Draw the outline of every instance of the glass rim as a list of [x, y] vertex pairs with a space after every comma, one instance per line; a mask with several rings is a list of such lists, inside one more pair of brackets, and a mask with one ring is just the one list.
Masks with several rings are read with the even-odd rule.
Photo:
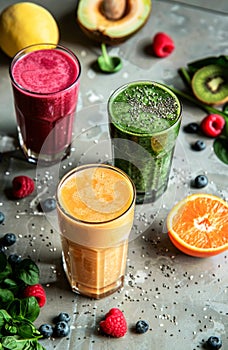
[[[135, 136], [140, 137], [151, 137], [165, 133], [166, 133], [176, 127], [180, 121], [182, 116], [182, 104], [180, 100], [174, 92], [168, 87], [164, 84], [159, 82], [147, 80], [137, 80], [130, 82], [126, 83], [115, 89], [109, 97], [108, 100], [107, 108], [110, 122], [115, 125], [115, 127], [126, 134]], [[123, 91], [128, 87], [137, 84], [148, 84], [157, 86], [169, 93], [175, 100], [178, 104], [179, 108], [179, 113], [176, 120], [175, 121], [172, 125], [163, 130], [154, 132], [152, 133], [143, 133], [135, 132], [128, 130], [126, 130], [120, 126], [115, 123], [111, 115], [111, 103], [118, 94]]]
[[[86, 225], [94, 225], [98, 226], [107, 224], [116, 220], [117, 220], [122, 217], [131, 209], [135, 202], [136, 198], [136, 189], [135, 185], [131, 179], [125, 172], [118, 168], [112, 165], [101, 163], [95, 164], [97, 163], [92, 163], [90, 164], [85, 164], [74, 168], [65, 174], [60, 181], [57, 187], [56, 193], [56, 197], [57, 209], [59, 209], [62, 213], [73, 221]], [[111, 219], [103, 221], [88, 221], [75, 218], [75, 217], [66, 211], [63, 207], [60, 202], [58, 193], [65, 180], [74, 173], [75, 173], [87, 168], [97, 168], [99, 167], [108, 168], [113, 170], [122, 175], [131, 185], [133, 190], [133, 194], [132, 199], [126, 210], [124, 210], [124, 212], [117, 216]]]
[[[62, 45], [51, 43], [38, 43], [40, 44], [35, 44], [27, 46], [17, 52], [13, 57], [9, 67], [9, 71], [11, 82], [18, 88], [24, 92], [28, 93], [35, 96], [37, 95], [42, 96], [51, 96], [68, 90], [77, 83], [80, 77], [81, 73], [81, 64], [78, 58], [74, 53], [73, 51]], [[36, 47], [41, 47], [41, 48], [36, 50], [37, 51], [42, 50], [43, 45], [44, 49], [49, 46], [50, 49], [59, 49], [66, 52], [77, 62], [78, 66], [78, 73], [75, 80], [68, 86], [66, 88], [58, 90], [58, 91], [46, 93], [39, 92], [35, 92], [31, 90], [25, 88], [19, 84], [17, 82], [14, 78], [12, 73], [12, 69], [14, 65], [20, 58], [22, 54], [22, 53], [31, 48]]]

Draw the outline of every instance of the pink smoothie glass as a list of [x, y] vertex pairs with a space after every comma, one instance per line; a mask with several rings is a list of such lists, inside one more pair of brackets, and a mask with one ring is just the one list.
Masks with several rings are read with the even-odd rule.
[[29, 46], [18, 52], [14, 57], [10, 66], [10, 75], [13, 91], [19, 141], [21, 147], [28, 161], [33, 163], [42, 162], [57, 162], [69, 155], [75, 114], [77, 104], [79, 88], [79, 80], [81, 69], [80, 62], [73, 52], [63, 46], [51, 44], [41, 44]]

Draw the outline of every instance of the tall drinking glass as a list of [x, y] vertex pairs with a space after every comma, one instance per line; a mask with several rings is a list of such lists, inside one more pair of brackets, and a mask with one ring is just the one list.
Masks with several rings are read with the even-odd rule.
[[58, 161], [65, 157], [69, 152], [72, 136], [73, 125], [79, 90], [79, 80], [81, 69], [79, 60], [72, 51], [60, 45], [44, 44], [39, 44], [28, 47], [18, 52], [13, 59], [10, 68], [10, 75], [13, 91], [19, 141], [21, 147], [28, 161], [36, 163], [38, 159], [43, 162]]
[[108, 103], [108, 108], [113, 154], [113, 162], [115, 166], [123, 170], [133, 181], [136, 187], [137, 194], [136, 203], [152, 202], [156, 200], [164, 193], [167, 188], [170, 171], [176, 142], [181, 122], [181, 103], [173, 92], [165, 86], [159, 83], [148, 81], [136, 81], [125, 85], [117, 89], [110, 97]]
[[63, 254], [63, 263], [66, 274], [73, 291], [94, 298], [99, 299], [114, 292], [123, 286], [128, 247], [128, 239], [133, 224], [135, 203], [135, 189], [134, 185], [127, 175], [120, 170], [114, 167], [102, 164], [88, 164], [72, 170], [63, 177], [58, 186], [57, 193], [57, 208], [62, 246]]

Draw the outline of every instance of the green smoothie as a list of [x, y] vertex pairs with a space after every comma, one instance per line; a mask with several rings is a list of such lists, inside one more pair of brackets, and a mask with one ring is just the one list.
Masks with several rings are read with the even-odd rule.
[[110, 123], [110, 132], [113, 150], [114, 165], [127, 173], [131, 178], [135, 184], [137, 193], [137, 203], [152, 202], [163, 194], [167, 187], [176, 140], [179, 131], [181, 120], [181, 105], [175, 94], [165, 86], [158, 83], [147, 81], [137, 81], [125, 85], [116, 90], [109, 99], [108, 104], [108, 108]]

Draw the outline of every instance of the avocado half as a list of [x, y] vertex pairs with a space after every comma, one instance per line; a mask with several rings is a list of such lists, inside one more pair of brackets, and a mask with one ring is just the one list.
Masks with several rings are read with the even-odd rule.
[[146, 22], [149, 17], [151, 10], [151, 0], [126, 0], [126, 8], [124, 14], [120, 19], [114, 20], [108, 19], [102, 12], [102, 0], [79, 0], [77, 10], [77, 22], [84, 33], [93, 40], [111, 45], [119, 44], [127, 39], [138, 31]]

